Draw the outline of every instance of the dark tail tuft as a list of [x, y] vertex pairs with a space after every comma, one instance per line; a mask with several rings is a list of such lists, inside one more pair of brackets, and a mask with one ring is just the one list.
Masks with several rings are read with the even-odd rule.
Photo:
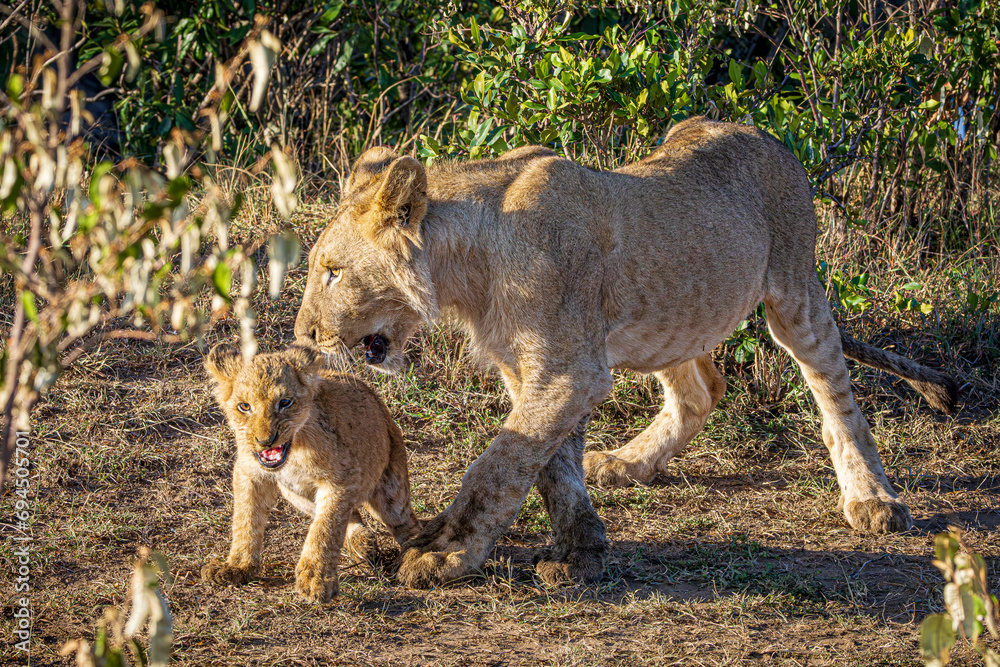
[[889, 372], [904, 379], [929, 402], [934, 409], [947, 414], [952, 414], [957, 406], [959, 394], [959, 387], [956, 381], [946, 374], [929, 368], [900, 355], [873, 346], [853, 338], [841, 329], [841, 338], [844, 355], [858, 363]]

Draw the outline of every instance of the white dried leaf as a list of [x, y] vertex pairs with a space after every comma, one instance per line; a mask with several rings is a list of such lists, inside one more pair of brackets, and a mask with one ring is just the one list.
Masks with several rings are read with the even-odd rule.
[[127, 81], [131, 82], [138, 75], [141, 63], [140, 57], [137, 49], [134, 43], [130, 39], [124, 44], [128, 64], [126, 70], [125, 76]]
[[54, 110], [57, 102], [57, 94], [58, 78], [55, 70], [51, 67], [46, 67], [43, 72], [42, 83], [42, 107], [47, 111]]
[[191, 271], [193, 255], [197, 250], [201, 240], [200, 229], [195, 224], [189, 224], [181, 236], [181, 273], [185, 275]]
[[222, 150], [222, 135], [220, 119], [217, 113], [210, 109], [206, 112], [209, 119], [211, 130], [211, 147], [213, 151], [218, 152]]
[[31, 155], [29, 163], [34, 174], [34, 178], [32, 184], [34, 190], [40, 192], [48, 192], [54, 186], [56, 164], [48, 154], [41, 149]]
[[269, 31], [263, 30], [259, 40], [252, 41], [249, 47], [251, 61], [254, 73], [254, 81], [249, 108], [251, 112], [256, 112], [264, 98], [266, 91], [271, 68], [276, 61], [281, 49], [281, 42]]
[[166, 163], [168, 179], [174, 179], [180, 175], [180, 167], [183, 157], [183, 148], [174, 141], [169, 141], [163, 145], [163, 156]]
[[275, 144], [272, 148], [272, 164], [274, 168], [274, 176], [271, 189], [274, 202], [283, 219], [288, 220], [293, 212], [297, 203], [294, 193], [297, 182], [297, 169], [294, 161]]
[[228, 69], [224, 63], [217, 62], [215, 68], [215, 76], [214, 87], [220, 94], [224, 94], [228, 87], [228, 83], [227, 79], [228, 75]]
[[147, 651], [148, 664], [152, 667], [164, 667], [169, 661], [172, 642], [172, 618], [168, 606], [159, 589], [158, 569], [145, 559], [141, 559], [134, 569], [131, 588], [132, 598], [132, 611], [124, 631], [125, 636], [132, 637], [139, 632], [148, 620], [149, 624], [148, 631], [149, 643]]
[[252, 257], [247, 257], [242, 261], [240, 271], [241, 283], [240, 296], [249, 299], [252, 295], [257, 283], [256, 276], [256, 264]]
[[249, 360], [256, 354], [258, 347], [255, 335], [256, 318], [254, 310], [250, 307], [247, 299], [243, 298], [239, 298], [235, 305], [236, 315], [240, 318], [241, 332], [241, 347], [242, 355], [245, 360]]
[[269, 240], [268, 247], [269, 293], [272, 299], [277, 299], [280, 295], [283, 281], [289, 267], [294, 265], [298, 262], [300, 247], [299, 239], [290, 231], [286, 230], [280, 234], [274, 236]]
[[8, 198], [11, 193], [17, 177], [17, 166], [12, 156], [8, 156], [4, 161], [2, 174], [0, 174], [0, 200]]

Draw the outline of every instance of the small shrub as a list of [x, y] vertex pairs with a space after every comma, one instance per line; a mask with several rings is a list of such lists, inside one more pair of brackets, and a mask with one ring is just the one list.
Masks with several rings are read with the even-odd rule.
[[971, 552], [964, 540], [959, 529], [951, 527], [948, 532], [937, 535], [935, 539], [935, 556], [934, 564], [941, 572], [946, 582], [944, 590], [945, 613], [928, 615], [922, 623], [920, 641], [921, 654], [927, 667], [942, 667], [950, 662], [950, 652], [959, 637], [964, 639], [983, 659], [987, 667], [1000, 667], [1000, 656], [981, 641], [982, 633], [987, 630], [994, 639], [1000, 638], [997, 627], [997, 598], [988, 591], [987, 565], [981, 555]]

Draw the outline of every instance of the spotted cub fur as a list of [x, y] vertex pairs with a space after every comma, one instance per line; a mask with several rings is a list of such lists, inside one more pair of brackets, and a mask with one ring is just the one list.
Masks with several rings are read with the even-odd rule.
[[402, 435], [382, 402], [372, 389], [354, 376], [318, 369], [315, 353], [295, 346], [272, 354], [259, 354], [246, 363], [237, 350], [219, 345], [208, 354], [205, 365], [214, 385], [215, 396], [236, 436], [237, 456], [233, 474], [234, 506], [231, 549], [226, 562], [212, 561], [202, 568], [202, 579], [219, 584], [243, 584], [260, 574], [265, 525], [280, 494], [301, 511], [313, 517], [296, 570], [296, 589], [305, 600], [322, 603], [339, 594], [338, 561], [346, 538], [349, 547], [362, 553], [373, 543], [373, 534], [362, 524], [359, 509], [362, 505], [402, 543], [421, 528], [411, 506], [406, 456]]

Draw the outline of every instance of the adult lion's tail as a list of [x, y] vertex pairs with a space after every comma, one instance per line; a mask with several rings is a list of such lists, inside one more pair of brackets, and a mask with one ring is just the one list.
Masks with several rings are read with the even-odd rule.
[[859, 363], [891, 373], [904, 379], [926, 399], [934, 409], [950, 415], [955, 409], [958, 398], [958, 384], [954, 379], [945, 374], [922, 365], [900, 355], [873, 346], [858, 340], [841, 330], [841, 337], [843, 352], [845, 356]]

